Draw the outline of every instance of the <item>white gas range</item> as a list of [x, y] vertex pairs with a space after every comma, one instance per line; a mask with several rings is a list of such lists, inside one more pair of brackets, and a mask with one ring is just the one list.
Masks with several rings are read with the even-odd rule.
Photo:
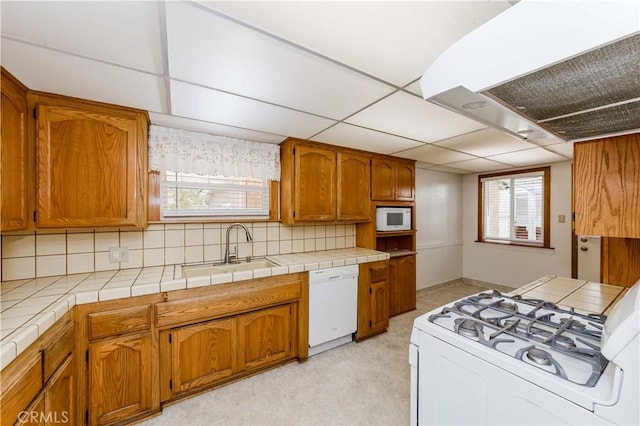
[[415, 320], [411, 340], [409, 360], [411, 365], [411, 424], [640, 424], [640, 280], [610, 311], [608, 316], [580, 312], [541, 300], [506, 295], [496, 291], [478, 293], [427, 313]]

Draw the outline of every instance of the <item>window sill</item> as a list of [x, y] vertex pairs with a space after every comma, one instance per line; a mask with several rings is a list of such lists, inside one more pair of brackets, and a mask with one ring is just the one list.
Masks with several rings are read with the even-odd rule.
[[521, 243], [517, 243], [505, 241], [506, 242], [498, 241], [488, 241], [474, 240], [474, 242], [484, 244], [489, 244], [503, 246], [508, 246], [523, 247], [539, 249], [554, 250], [556, 249], [553, 247], [548, 247]]

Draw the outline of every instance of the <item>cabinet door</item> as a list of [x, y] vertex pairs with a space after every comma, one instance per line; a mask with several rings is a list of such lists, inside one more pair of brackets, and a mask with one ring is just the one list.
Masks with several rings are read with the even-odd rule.
[[47, 424], [58, 424], [63, 423], [66, 425], [73, 425], [75, 420], [74, 415], [75, 398], [74, 387], [74, 377], [73, 372], [74, 368], [73, 359], [73, 355], [69, 355], [53, 376], [44, 393], [46, 414], [48, 413]]
[[150, 332], [113, 338], [90, 344], [89, 355], [89, 420], [92, 425], [105, 424], [127, 419], [152, 408], [152, 374], [151, 363], [152, 354]]
[[40, 393], [25, 410], [20, 412], [18, 416], [18, 420], [14, 425], [27, 426], [45, 426], [48, 414], [45, 405], [45, 397], [44, 393]]
[[1, 105], [0, 174], [1, 195], [0, 202], [0, 231], [17, 230], [27, 228], [28, 215], [27, 210], [28, 199], [27, 182], [27, 106], [26, 89], [2, 68], [1, 85]]
[[400, 162], [396, 164], [395, 183], [395, 199], [402, 201], [414, 201], [415, 174], [415, 167], [413, 164]]
[[371, 317], [370, 320], [370, 328], [372, 333], [384, 330], [388, 327], [389, 317], [389, 306], [388, 285], [386, 281], [379, 281], [377, 282], [371, 283], [370, 306]]
[[233, 319], [223, 319], [176, 329], [171, 331], [172, 377], [173, 395], [210, 384], [216, 381], [229, 376], [235, 372], [235, 328]]
[[93, 111], [89, 106], [78, 107], [38, 105], [38, 128], [37, 151], [38, 179], [37, 204], [38, 208], [37, 222], [39, 227], [120, 226], [145, 226], [146, 210], [144, 206], [145, 186], [143, 176], [146, 163], [146, 138], [140, 137], [138, 117], [134, 114], [121, 114], [96, 107]]
[[370, 202], [371, 160], [369, 156], [349, 154], [337, 152], [337, 183], [338, 187], [337, 208], [337, 220], [356, 221], [366, 221], [370, 220]]
[[295, 160], [295, 208], [294, 213], [295, 221], [334, 221], [336, 217], [336, 154], [332, 151], [301, 145], [296, 147]]
[[389, 265], [390, 271], [389, 275], [390, 299], [390, 314], [391, 316], [406, 312], [415, 309], [416, 303], [415, 268], [415, 255], [405, 256], [390, 259]]
[[374, 158], [372, 160], [372, 200], [395, 200], [395, 171], [394, 162], [386, 159]]
[[640, 177], [640, 134], [634, 134], [574, 144], [574, 189], [575, 233], [579, 234], [623, 238], [640, 238], [640, 191], [639, 187]]
[[238, 323], [238, 346], [239, 366], [241, 370], [248, 370], [289, 358], [292, 351], [291, 324], [291, 308], [288, 304], [280, 307], [270, 308], [237, 317]]

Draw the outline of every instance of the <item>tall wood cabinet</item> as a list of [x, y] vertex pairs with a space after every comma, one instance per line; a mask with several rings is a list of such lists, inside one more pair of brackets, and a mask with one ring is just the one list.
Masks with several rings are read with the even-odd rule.
[[353, 150], [345, 150], [329, 145], [304, 141], [290, 138], [281, 144], [281, 222], [289, 224], [299, 222], [370, 221], [370, 155]]
[[574, 178], [573, 185], [575, 217], [575, 232], [579, 235], [595, 235], [620, 238], [640, 238], [640, 134], [633, 134], [574, 144]]
[[0, 231], [5, 231], [26, 229], [28, 225], [28, 148], [27, 115], [28, 111], [27, 96], [27, 88], [23, 85], [3, 68], [0, 68], [1, 78], [0, 88], [1, 92], [1, 105], [0, 174]]
[[37, 227], [131, 226], [146, 227], [147, 153], [147, 139], [148, 117], [143, 111], [46, 94], [35, 93], [29, 96], [37, 108]]

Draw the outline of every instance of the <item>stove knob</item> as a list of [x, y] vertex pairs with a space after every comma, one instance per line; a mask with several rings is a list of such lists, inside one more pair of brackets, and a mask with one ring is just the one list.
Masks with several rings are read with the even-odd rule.
[[581, 246], [580, 249], [582, 251], [586, 251], [584, 252], [588, 251], [588, 247], [584, 246]]

